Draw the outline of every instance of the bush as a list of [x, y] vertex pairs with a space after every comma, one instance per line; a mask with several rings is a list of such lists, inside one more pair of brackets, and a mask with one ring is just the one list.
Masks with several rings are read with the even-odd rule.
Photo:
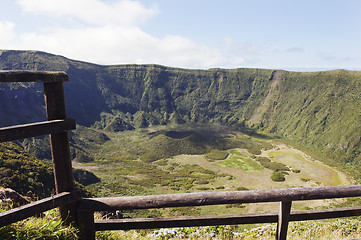
[[247, 147], [248, 152], [254, 155], [258, 155], [261, 154], [261, 149], [256, 147], [257, 146], [253, 146], [248, 148]]
[[271, 177], [272, 180], [276, 182], [282, 182], [286, 180], [283, 173], [281, 172], [276, 171], [278, 172], [273, 172], [272, 176]]
[[82, 169], [73, 169], [73, 174], [74, 180], [85, 186], [99, 182], [100, 182], [100, 180], [97, 176], [90, 172]]
[[146, 153], [142, 154], [140, 157], [143, 162], [148, 163], [156, 161], [162, 158], [157, 155], [153, 153], [149, 152]]
[[264, 167], [274, 171], [290, 171], [290, 169], [284, 164], [276, 162], [271, 161], [269, 158], [265, 157], [259, 157], [255, 159]]
[[206, 154], [205, 157], [208, 161], [210, 161], [223, 160], [227, 158], [229, 154], [227, 151], [216, 150], [212, 150], [212, 151]]
[[77, 152], [76, 156], [77, 157], [73, 160], [81, 163], [88, 163], [93, 161], [95, 160], [82, 152], [78, 151], [80, 152]]
[[205, 180], [198, 180], [200, 181], [195, 181], [194, 184], [204, 185], [209, 183], [209, 181]]

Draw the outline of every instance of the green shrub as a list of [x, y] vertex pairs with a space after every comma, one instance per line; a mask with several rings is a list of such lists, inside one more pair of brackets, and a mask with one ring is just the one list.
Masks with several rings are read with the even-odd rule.
[[210, 161], [223, 160], [227, 158], [229, 154], [227, 151], [216, 150], [212, 150], [212, 151], [206, 154], [205, 157], [208, 161]]
[[24, 151], [16, 144], [10, 142], [8, 143], [0, 143], [0, 186], [11, 188], [23, 195], [35, 198], [39, 197], [41, 198], [49, 196], [54, 190], [54, 181], [52, 169], [39, 160], [31, 156]]
[[265, 157], [259, 157], [255, 159], [264, 167], [274, 171], [290, 171], [290, 169], [284, 164], [276, 162], [271, 161], [269, 158]]
[[261, 154], [261, 149], [260, 148], [255, 146], [250, 146], [252, 147], [247, 148], [248, 152], [254, 155], [258, 155]]
[[198, 180], [200, 181], [195, 181], [194, 184], [205, 185], [205, 184], [209, 184], [209, 181], [205, 180]]
[[281, 172], [276, 171], [278, 172], [273, 172], [272, 176], [271, 177], [272, 180], [276, 182], [282, 182], [286, 180], [283, 173]]
[[307, 178], [300, 178], [301, 181], [305, 182], [309, 182], [311, 180]]
[[80, 152], [77, 152], [76, 156], [77, 157], [73, 160], [81, 163], [88, 163], [93, 161], [95, 160], [82, 152], [78, 151]]
[[82, 169], [73, 169], [73, 174], [74, 180], [85, 186], [99, 182], [100, 182], [100, 180], [97, 176], [90, 172]]
[[143, 162], [148, 163], [153, 162], [160, 159], [162, 157], [160, 157], [154, 153], [150, 152], [149, 152], [142, 154], [140, 157]]

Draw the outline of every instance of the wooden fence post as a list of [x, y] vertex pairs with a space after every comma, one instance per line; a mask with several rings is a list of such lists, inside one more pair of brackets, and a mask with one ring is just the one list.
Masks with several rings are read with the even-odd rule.
[[279, 214], [277, 227], [276, 240], [285, 240], [287, 239], [288, 223], [289, 225], [290, 213], [291, 209], [292, 201], [281, 201], [280, 204], [280, 210]]
[[95, 229], [94, 216], [94, 212], [90, 211], [77, 211], [77, 215], [76, 219], [77, 221], [77, 225], [79, 229], [79, 239], [82, 240], [95, 240]]
[[[57, 194], [64, 192], [70, 192], [75, 190], [75, 185], [73, 177], [72, 170], [68, 132], [66, 131], [60, 133], [50, 134], [50, 141], [52, 154], [53, 168], [55, 181], [56, 191]], [[46, 82], [44, 85], [44, 91], [47, 114], [47, 120], [66, 119], [65, 99], [64, 92], [64, 86], [63, 82]], [[59, 207], [60, 214], [63, 221], [70, 223], [75, 221], [75, 204], [71, 204]]]

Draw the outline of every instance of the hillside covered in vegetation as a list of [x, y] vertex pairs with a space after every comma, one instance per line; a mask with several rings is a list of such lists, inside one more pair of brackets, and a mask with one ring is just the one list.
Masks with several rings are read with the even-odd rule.
[[0, 143], [0, 186], [2, 187], [14, 189], [21, 194], [35, 198], [39, 197], [41, 198], [50, 196], [53, 191], [54, 194], [54, 182], [52, 169], [39, 160], [31, 156], [20, 147], [13, 143]]
[[[69, 76], [70, 81], [65, 84], [68, 115], [76, 119], [78, 124], [115, 132], [171, 123], [188, 124], [218, 123], [235, 127], [247, 126], [293, 140], [302, 144], [321, 151], [350, 169], [358, 167], [361, 160], [361, 130], [361, 96], [359, 92], [361, 85], [361, 72], [341, 70], [318, 72], [291, 72], [279, 70], [249, 69], [224, 69], [192, 70], [173, 68], [156, 65], [124, 65], [104, 66], [71, 60], [63, 57], [35, 51], [0, 51], [0, 69], [47, 70], [65, 71]], [[15, 84], [0, 84], [0, 105], [2, 113], [0, 117], [1, 126], [44, 119], [42, 85], [37, 83]]]

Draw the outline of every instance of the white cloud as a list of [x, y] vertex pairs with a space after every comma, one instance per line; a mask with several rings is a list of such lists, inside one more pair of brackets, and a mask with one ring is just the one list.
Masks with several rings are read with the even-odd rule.
[[218, 50], [211, 49], [206, 46], [195, 43], [188, 39], [177, 36], [168, 36], [164, 38], [156, 38], [146, 33], [139, 28], [124, 26], [107, 26], [96, 28], [72, 29], [59, 29], [48, 34], [35, 34], [37, 33], [24, 34], [20, 36], [21, 45], [28, 49], [41, 49], [52, 53], [64, 55], [69, 58], [80, 59], [103, 64], [145, 63], [156, 63], [173, 66], [202, 68], [213, 67], [227, 62]]
[[0, 44], [2, 45], [6, 45], [8, 44], [14, 39], [15, 35], [14, 30], [15, 24], [11, 22], [7, 21], [0, 21]]
[[234, 39], [230, 37], [223, 37], [225, 38], [221, 39], [222, 44], [227, 47], [230, 47], [234, 45]]
[[[9, 48], [20, 49], [39, 50], [61, 55], [69, 58], [101, 64], [114, 64], [153, 63], [176, 67], [197, 68], [240, 66], [246, 63], [242, 57], [234, 53], [225, 53], [219, 48], [212, 48], [206, 45], [195, 42], [185, 37], [173, 35], [162, 37], [155, 37], [145, 32], [140, 28], [139, 24], [153, 17], [159, 10], [155, 7], [147, 8], [137, 1], [125, 0], [107, 2], [98, 0], [18, 0], [18, 4], [26, 11], [31, 14], [40, 13], [45, 22], [49, 17], [56, 20], [54, 26], [47, 27], [48, 31], [39, 33], [36, 29], [40, 29], [37, 25], [23, 33], [18, 33], [16, 36], [12, 35], [13, 43]], [[64, 18], [70, 18], [77, 23], [71, 26], [64, 24]], [[11, 33], [14, 26], [8, 23], [7, 27], [1, 27]]]
[[70, 17], [78, 19], [86, 23], [97, 25], [111, 24], [132, 25], [142, 22], [152, 17], [158, 13], [158, 9], [155, 5], [148, 9], [138, 1], [125, 0], [106, 3], [99, 0], [18, 0], [17, 2], [25, 11], [29, 12], [40, 13], [55, 17]]

